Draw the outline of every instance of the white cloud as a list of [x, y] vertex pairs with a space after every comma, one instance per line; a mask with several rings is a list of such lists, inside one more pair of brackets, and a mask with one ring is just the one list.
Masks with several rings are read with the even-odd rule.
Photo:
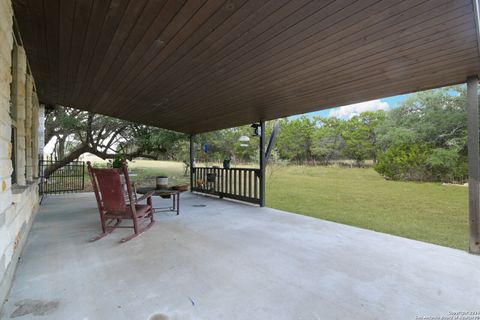
[[389, 110], [389, 104], [379, 99], [355, 104], [349, 105], [335, 108], [329, 111], [328, 117], [335, 117], [345, 119], [349, 119], [363, 112], [370, 111], [385, 110]]

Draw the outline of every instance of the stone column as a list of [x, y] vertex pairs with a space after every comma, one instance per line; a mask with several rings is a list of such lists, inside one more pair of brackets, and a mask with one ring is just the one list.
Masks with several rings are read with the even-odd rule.
[[12, 76], [13, 74], [12, 91], [12, 101], [15, 111], [15, 118], [17, 130], [16, 171], [17, 184], [22, 185], [26, 185], [25, 169], [26, 165], [25, 152], [25, 119], [26, 117], [25, 110], [26, 71], [26, 56], [24, 48], [22, 46], [14, 45], [13, 52], [13, 56], [14, 62]]
[[25, 149], [26, 171], [26, 181], [32, 181], [33, 166], [32, 143], [32, 121], [33, 105], [32, 101], [33, 95], [33, 79], [30, 74], [26, 74], [26, 79], [25, 102]]

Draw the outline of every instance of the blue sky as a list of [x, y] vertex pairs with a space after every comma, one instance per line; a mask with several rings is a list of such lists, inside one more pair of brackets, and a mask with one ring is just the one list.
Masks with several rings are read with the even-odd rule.
[[[355, 104], [328, 109], [309, 113], [305, 114], [308, 116], [315, 116], [330, 117], [335, 116], [335, 117], [347, 119], [362, 112], [368, 111], [385, 110], [397, 108], [400, 102], [402, 102], [412, 94], [404, 94], [406, 95], [401, 95], [384, 98]], [[293, 116], [293, 118], [299, 117], [300, 115], [296, 116]]]
[[[328, 117], [335, 117], [343, 119], [348, 119], [363, 112], [368, 111], [386, 110], [393, 109], [399, 107], [401, 102], [414, 94], [413, 92], [408, 94], [400, 95], [383, 98], [350, 105], [345, 106], [341, 106], [320, 111], [303, 114], [309, 117], [317, 116]], [[450, 89], [447, 92], [451, 95], [457, 95], [460, 93], [453, 87], [445, 87]], [[296, 115], [289, 118], [297, 118], [303, 115]], [[465, 84], [461, 84], [460, 86], [465, 86]]]

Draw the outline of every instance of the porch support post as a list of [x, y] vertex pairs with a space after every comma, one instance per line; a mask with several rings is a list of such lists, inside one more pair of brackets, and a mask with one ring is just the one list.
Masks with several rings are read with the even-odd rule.
[[260, 138], [260, 144], [259, 148], [260, 156], [260, 206], [263, 207], [265, 206], [265, 193], [266, 195], [265, 186], [265, 172], [266, 168], [265, 153], [265, 123], [264, 121], [260, 121], [260, 127], [261, 131]]
[[479, 128], [478, 83], [478, 76], [467, 77], [468, 120], [468, 169], [469, 177], [468, 181], [469, 189], [469, 217], [470, 231], [469, 252], [475, 254], [480, 254], [480, 204], [479, 181], [480, 177], [479, 146]]
[[194, 149], [194, 139], [195, 135], [193, 134], [191, 134], [189, 138], [190, 142], [190, 183], [190, 191], [193, 192], [193, 181], [194, 163], [194, 156], [195, 158]]

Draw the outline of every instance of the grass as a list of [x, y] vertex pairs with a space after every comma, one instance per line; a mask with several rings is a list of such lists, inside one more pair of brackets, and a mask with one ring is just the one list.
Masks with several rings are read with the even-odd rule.
[[155, 185], [155, 177], [164, 175], [169, 177], [169, 184], [178, 184], [189, 183], [189, 177], [184, 175], [184, 168], [183, 164], [179, 162], [167, 161], [139, 160], [135, 160], [129, 163], [129, 169], [138, 176], [132, 177], [132, 180], [153, 185]]
[[[386, 181], [372, 169], [295, 166], [275, 167], [269, 169], [267, 176], [267, 196], [266, 203], [269, 207], [386, 233], [460, 249], [468, 249], [468, 189], [460, 186], [448, 186], [437, 183], [422, 183]], [[178, 162], [142, 160], [137, 160], [129, 163], [129, 168], [138, 175], [133, 179], [146, 184], [155, 185], [154, 177], [163, 174], [169, 175], [170, 183], [188, 183], [189, 178], [184, 175], [183, 164]]]
[[460, 249], [467, 249], [468, 241], [468, 189], [460, 186], [448, 186], [437, 183], [423, 183], [388, 181], [384, 179], [372, 169], [309, 167], [295, 166], [277, 169], [267, 180], [267, 205], [274, 208], [391, 234]]
[[[128, 163], [129, 171], [133, 174], [129, 177], [138, 184], [136, 186], [155, 186], [155, 177], [164, 175], [169, 177], [169, 184], [175, 185], [176, 184], [182, 184], [189, 183], [189, 177], [184, 175], [184, 169], [183, 164], [179, 162], [167, 161], [141, 160], [135, 160]], [[85, 191], [93, 191], [88, 173], [85, 173]], [[104, 162], [96, 162], [94, 166], [101, 167], [106, 166], [106, 161]]]

